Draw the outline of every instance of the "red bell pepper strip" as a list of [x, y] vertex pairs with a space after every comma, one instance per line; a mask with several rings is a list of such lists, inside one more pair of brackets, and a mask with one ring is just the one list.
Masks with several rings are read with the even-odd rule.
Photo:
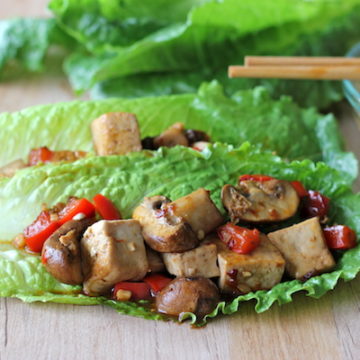
[[93, 200], [96, 210], [101, 216], [103, 219], [108, 220], [119, 220], [122, 218], [121, 214], [112, 201], [103, 195], [102, 194], [98, 194], [94, 196]]
[[145, 277], [143, 281], [148, 284], [151, 288], [152, 292], [155, 294], [160, 291], [170, 283], [173, 279], [167, 276], [157, 273], [153, 274], [151, 274], [146, 277]]
[[300, 198], [307, 196], [308, 196], [308, 191], [306, 189], [300, 181], [291, 181], [291, 184], [297, 193]]
[[151, 299], [150, 288], [150, 287], [147, 283], [143, 282], [120, 282], [115, 285], [113, 292], [113, 299], [117, 299], [116, 295], [119, 290], [123, 290], [130, 291], [131, 293], [131, 300], [134, 301], [143, 300], [147, 300]]
[[227, 245], [229, 249], [237, 253], [242, 254], [248, 254], [255, 250], [260, 243], [260, 232], [256, 229], [251, 230], [243, 227], [237, 226], [231, 223], [227, 223], [217, 229], [217, 233], [221, 240]]
[[60, 223], [56, 221], [51, 221], [50, 214], [46, 211], [42, 211], [37, 218], [32, 224], [25, 228], [24, 233], [25, 240], [26, 244], [31, 251], [36, 252], [41, 252], [44, 243], [47, 239], [49, 237], [60, 227]]
[[343, 250], [352, 248], [356, 246], [356, 234], [352, 229], [347, 226], [343, 225], [337, 225], [330, 227], [325, 227], [323, 230], [327, 245], [330, 249], [339, 250]]
[[323, 195], [319, 192], [311, 190], [308, 191], [308, 196], [306, 199], [304, 206], [304, 212], [305, 216], [310, 217], [312, 217], [319, 216], [320, 218], [326, 216], [329, 210], [329, 207], [330, 199]]
[[249, 180], [261, 182], [266, 181], [273, 180], [274, 178], [270, 176], [257, 174], [250, 175], [246, 174], [247, 175], [242, 175], [239, 177], [239, 181], [245, 181]]
[[84, 198], [80, 199], [74, 198], [70, 198], [70, 199], [66, 205], [59, 213], [59, 221], [61, 225], [73, 219], [73, 217], [80, 213], [84, 214], [85, 217], [90, 218], [94, 216], [95, 214], [95, 208], [93, 204], [91, 202]]
[[29, 154], [28, 158], [28, 162], [29, 166], [33, 166], [38, 164], [41, 163], [45, 163], [50, 162], [53, 156], [53, 152], [46, 147], [39, 147], [41, 148], [32, 149]]

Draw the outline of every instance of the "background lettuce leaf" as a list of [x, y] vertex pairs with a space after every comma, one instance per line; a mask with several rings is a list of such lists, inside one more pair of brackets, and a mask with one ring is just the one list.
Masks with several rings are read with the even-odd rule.
[[14, 18], [16, 19], [0, 20], [0, 78], [5, 76], [5, 68], [7, 74], [8, 68], [4, 65], [17, 65], [17, 69], [20, 67], [28, 71], [34, 71], [36, 72], [44, 70], [44, 61], [50, 47], [57, 46], [70, 50], [73, 48], [74, 42], [70, 37], [57, 26], [55, 19], [25, 18]]
[[269, 88], [275, 97], [281, 94], [291, 94], [299, 103], [323, 107], [342, 97], [340, 85], [336, 82], [267, 80], [263, 81], [246, 79], [228, 80], [226, 76], [227, 66], [232, 63], [242, 63], [244, 56], [249, 54], [270, 55], [344, 55], [351, 45], [360, 38], [360, 1], [295, 1], [284, 0], [273, 2], [262, 0], [250, 0], [196, 1], [179, 1], [165, 4], [162, 0], [153, 0], [149, 6], [140, 1], [122, 2], [115, 0], [105, 2], [98, 0], [51, 0], [50, 7], [63, 29], [78, 40], [86, 48], [71, 55], [65, 63], [65, 69], [75, 90], [82, 91], [100, 82], [94, 94], [104, 96], [118, 96], [127, 97], [195, 91], [202, 81], [216, 78], [224, 83], [229, 92], [243, 88], [249, 88], [260, 83]]
[[[9, 240], [35, 218], [44, 202], [51, 205], [59, 201], [65, 201], [69, 195], [91, 198], [98, 192], [110, 197], [121, 210], [125, 218], [130, 217], [133, 209], [144, 196], [161, 194], [174, 199], [187, 194], [199, 187], [204, 187], [211, 191], [211, 197], [222, 211], [220, 196], [221, 186], [226, 183], [235, 183], [239, 174], [250, 173], [263, 173], [284, 179], [302, 181], [306, 187], [320, 191], [331, 198], [331, 221], [348, 224], [360, 234], [360, 196], [352, 194], [341, 173], [334, 170], [322, 163], [315, 164], [308, 160], [297, 162], [287, 163], [269, 152], [262, 152], [256, 147], [244, 144], [238, 149], [220, 144], [216, 144], [202, 153], [188, 148], [177, 147], [169, 149], [163, 148], [155, 152], [145, 151], [124, 156], [98, 157], [87, 158], [71, 164], [48, 165], [20, 171], [13, 178], [0, 180], [0, 239]], [[0, 248], [0, 296], [9, 296], [18, 297], [26, 301], [51, 301], [81, 304], [104, 304], [112, 306], [121, 313], [155, 319], [163, 318], [152, 312], [148, 307], [131, 303], [120, 303], [102, 298], [85, 298], [79, 294], [79, 288], [57, 283], [42, 267], [38, 258], [3, 244]], [[295, 280], [279, 284], [269, 291], [260, 291], [241, 296], [229, 303], [220, 303], [217, 308], [208, 318], [216, 316], [221, 313], [230, 314], [236, 311], [242, 302], [252, 299], [258, 300], [254, 309], [258, 312], [266, 311], [275, 301], [281, 304], [291, 301], [291, 296], [295, 291], [305, 290], [309, 296], [319, 297], [332, 288], [340, 278], [347, 280], [353, 279], [360, 270], [360, 245], [340, 256], [334, 272], [312, 278], [304, 283]], [[188, 314], [183, 317], [189, 316], [195, 321], [194, 315]]]
[[305, 110], [300, 108], [289, 97], [283, 97], [277, 101], [272, 100], [268, 92], [263, 88], [240, 91], [229, 97], [225, 95], [221, 86], [215, 82], [203, 84], [197, 94], [191, 94], [133, 99], [112, 99], [93, 101], [79, 101], [34, 107], [18, 112], [0, 114], [0, 166], [13, 160], [26, 157], [31, 147], [48, 146], [52, 149], [58, 150], [62, 149], [92, 151], [92, 143], [89, 125], [93, 119], [104, 113], [112, 111], [126, 111], [135, 113], [139, 119], [142, 137], [157, 135], [174, 122], [184, 122], [187, 128], [203, 129], [211, 136], [213, 141], [225, 142], [237, 146], [246, 141], [259, 144], [265, 149], [276, 151], [278, 155], [291, 160], [309, 158], [315, 161], [324, 160], [333, 167], [341, 170], [349, 181], [355, 178], [357, 173], [357, 163], [353, 154], [343, 152], [342, 143], [336, 121], [332, 115], [321, 115], [313, 108]]

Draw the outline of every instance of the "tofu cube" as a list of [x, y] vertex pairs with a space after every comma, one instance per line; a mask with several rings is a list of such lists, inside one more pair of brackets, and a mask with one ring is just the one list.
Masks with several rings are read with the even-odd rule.
[[335, 262], [327, 246], [321, 226], [318, 218], [315, 217], [297, 224], [268, 234], [270, 241], [280, 250], [286, 261], [286, 272], [292, 277], [298, 279], [305, 279], [314, 275], [323, 273], [328, 271], [334, 267]]
[[103, 220], [94, 224], [87, 229], [81, 241], [81, 245], [83, 265], [83, 271], [85, 279], [84, 284], [84, 292], [89, 295], [97, 295], [105, 293], [118, 282], [130, 280], [142, 280], [149, 270], [144, 241], [142, 237], [140, 224], [135, 220], [123, 220], [107, 221]]
[[134, 114], [122, 112], [114, 112], [105, 114], [94, 120], [91, 125], [91, 130], [96, 153], [101, 156], [110, 155], [119, 155], [142, 150], [140, 133], [136, 116]]
[[217, 265], [217, 248], [215, 244], [205, 243], [194, 249], [181, 253], [163, 253], [162, 255], [166, 268], [169, 273], [179, 277], [181, 276], [190, 277], [195, 277], [200, 276], [210, 278], [219, 276], [219, 269]]
[[239, 254], [231, 250], [222, 242], [218, 239], [216, 243], [218, 247], [218, 262], [220, 270], [219, 287], [223, 293], [234, 294], [245, 294], [253, 291], [270, 289], [281, 281], [285, 267], [285, 261], [280, 252], [270, 242], [266, 235], [261, 234], [261, 241], [258, 247], [249, 254]]
[[200, 240], [201, 240], [210, 232], [223, 223], [223, 217], [210, 197], [209, 192], [203, 188], [199, 188], [199, 189], [191, 193], [172, 202], [168, 205], [172, 210], [175, 216], [181, 217], [188, 223], [189, 223], [192, 229]]

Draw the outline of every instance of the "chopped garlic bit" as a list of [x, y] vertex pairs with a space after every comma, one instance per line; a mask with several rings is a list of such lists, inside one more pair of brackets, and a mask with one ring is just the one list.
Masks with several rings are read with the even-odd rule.
[[50, 216], [50, 220], [53, 221], [58, 221], [59, 219], [59, 215], [56, 213], [51, 213]]
[[26, 243], [25, 238], [23, 234], [19, 234], [14, 238], [12, 243], [14, 247], [18, 248], [19, 249], [23, 249], [25, 247]]
[[198, 239], [200, 240], [204, 239], [205, 235], [205, 232], [203, 230], [199, 230], [197, 234]]
[[121, 301], [129, 301], [131, 299], [132, 293], [132, 292], [128, 290], [123, 290], [121, 289], [116, 292], [116, 300]]
[[87, 217], [86, 216], [84, 213], [79, 213], [77, 214], [71, 219], [76, 220], [81, 220]]
[[252, 275], [252, 273], [248, 271], [243, 271], [242, 274], [243, 277], [251, 277]]
[[129, 250], [130, 251], [132, 252], [136, 250], [136, 246], [134, 242], [129, 242], [127, 245], [127, 246]]

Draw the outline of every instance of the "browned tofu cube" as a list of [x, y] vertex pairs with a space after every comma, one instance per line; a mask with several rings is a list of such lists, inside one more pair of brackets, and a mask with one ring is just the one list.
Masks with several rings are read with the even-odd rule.
[[200, 187], [199, 189], [189, 194], [174, 201], [168, 205], [176, 216], [183, 218], [190, 226], [200, 240], [201, 240], [210, 232], [223, 223], [223, 218], [217, 207], [210, 198], [210, 192]]
[[163, 253], [162, 255], [166, 268], [169, 273], [179, 277], [183, 276], [188, 277], [198, 277], [198, 276], [210, 278], [219, 276], [219, 269], [217, 265], [217, 248], [215, 244], [205, 243], [194, 249], [181, 253]]
[[135, 220], [121, 220], [107, 221], [103, 220], [94, 224], [87, 229], [81, 241], [81, 249], [83, 261], [83, 270], [85, 278], [84, 287], [84, 292], [89, 295], [97, 295], [105, 293], [118, 282], [130, 280], [140, 280], [144, 278], [149, 269], [144, 242], [142, 237], [140, 224]]
[[91, 125], [91, 130], [96, 153], [101, 156], [110, 155], [119, 155], [142, 150], [140, 133], [137, 119], [134, 114], [122, 112], [114, 112], [105, 114], [94, 120]]
[[314, 275], [329, 271], [334, 267], [335, 262], [327, 246], [318, 217], [315, 217], [295, 225], [268, 234], [270, 241], [280, 250], [286, 261], [286, 272], [292, 277], [298, 279], [305, 279]]
[[0, 177], [4, 176], [5, 177], [10, 177], [14, 176], [17, 171], [26, 167], [26, 165], [23, 160], [19, 159], [20, 160], [16, 160], [0, 168]]
[[236, 294], [245, 294], [252, 291], [263, 290], [267, 290], [271, 288], [281, 281], [285, 267], [285, 261], [280, 252], [270, 242], [266, 235], [261, 234], [261, 241], [258, 247], [249, 254], [240, 254], [228, 249], [226, 245], [219, 240], [214, 241], [218, 247], [218, 261], [220, 272], [219, 287], [223, 293]]

